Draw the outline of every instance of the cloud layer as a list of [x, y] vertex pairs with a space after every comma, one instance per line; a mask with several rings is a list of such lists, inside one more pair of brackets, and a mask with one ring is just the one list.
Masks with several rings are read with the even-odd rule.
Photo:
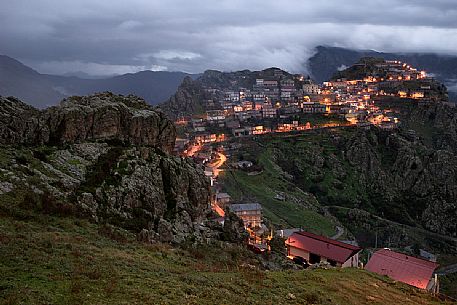
[[62, 73], [79, 71], [99, 75], [117, 74], [148, 69], [173, 71], [200, 72], [209, 68], [222, 70], [255, 69], [276, 66], [292, 71], [300, 72], [304, 70], [303, 62], [312, 55], [314, 47], [321, 44], [361, 49], [372, 49], [384, 51], [425, 52], [435, 52], [457, 55], [457, 4], [455, 0], [421, 0], [345, 1], [329, 0], [325, 1], [291, 0], [276, 1], [270, 0], [221, 0], [217, 1], [201, 0], [170, 0], [166, 1], [150, 0], [133, 0], [129, 1], [113, 0], [98, 1], [88, 0], [16, 0], [3, 3], [0, 12], [0, 53], [17, 58], [44, 73]]

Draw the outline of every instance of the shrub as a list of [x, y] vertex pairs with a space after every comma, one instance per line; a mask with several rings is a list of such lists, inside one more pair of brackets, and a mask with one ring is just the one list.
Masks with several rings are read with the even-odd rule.
[[62, 216], [69, 216], [76, 215], [77, 211], [74, 205], [69, 203], [64, 203], [56, 199], [50, 192], [45, 192], [41, 195], [31, 192], [25, 193], [25, 195], [20, 205], [23, 208], [29, 210], [29, 209], [44, 213], [44, 214]]
[[28, 165], [29, 163], [29, 161], [25, 155], [21, 154], [17, 156], [16, 155], [16, 159], [15, 157], [17, 163], [23, 165]]
[[42, 151], [38, 150], [34, 150], [33, 153], [33, 157], [43, 162], [48, 162], [48, 158], [46, 154]]
[[41, 206], [42, 210], [45, 214], [63, 216], [68, 216], [75, 215], [76, 213], [76, 209], [74, 205], [69, 203], [64, 203], [56, 199], [53, 195], [48, 192], [44, 192], [41, 196]]
[[99, 234], [112, 240], [116, 241], [120, 243], [126, 243], [128, 240], [126, 236], [113, 226], [112, 225], [104, 224], [99, 227], [98, 232]]

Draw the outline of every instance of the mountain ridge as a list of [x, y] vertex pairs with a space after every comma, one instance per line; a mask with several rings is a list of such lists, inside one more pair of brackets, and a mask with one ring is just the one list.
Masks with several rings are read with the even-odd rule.
[[103, 78], [80, 78], [76, 76], [68, 76], [45, 74], [40, 73], [17, 60], [6, 55], [0, 55], [0, 95], [7, 96], [14, 96], [38, 108], [44, 108], [55, 105], [66, 97], [74, 95], [84, 95], [107, 91], [125, 95], [134, 94], [146, 99], [151, 104], [157, 104], [165, 100], [175, 92], [178, 86], [186, 76], [197, 77], [197, 75], [181, 72], [157, 71], [142, 71], [135, 73], [130, 73]]

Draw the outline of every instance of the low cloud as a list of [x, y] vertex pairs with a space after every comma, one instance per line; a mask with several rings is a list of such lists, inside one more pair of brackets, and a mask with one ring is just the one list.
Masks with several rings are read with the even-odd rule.
[[219, 1], [199, 0], [192, 1], [172, 0], [165, 2], [157, 0], [132, 0], [128, 3], [120, 0], [98, 1], [42, 0], [38, 1], [16, 0], [3, 3], [0, 13], [0, 52], [19, 59], [32, 66], [41, 72], [58, 73], [81, 71], [91, 74], [104, 75], [133, 72], [143, 69], [196, 72], [211, 68], [223, 70], [256, 69], [275, 66], [295, 72], [305, 72], [304, 62], [313, 54], [316, 45], [326, 45], [360, 49], [373, 49], [390, 52], [433, 52], [457, 55], [457, 12], [454, 0], [427, 1], [423, 0], [345, 1], [330, 0], [321, 2], [297, 0], [274, 1], [270, 0], [223, 0]]
[[158, 52], [153, 54], [153, 57], [158, 59], [169, 60], [193, 60], [202, 57], [200, 54], [191, 52], [184, 51], [168, 50], [162, 50]]
[[344, 65], [342, 65], [336, 69], [339, 71], [342, 71], [348, 68], [347, 66], [343, 64]]
[[48, 61], [50, 62], [37, 63], [33, 64], [40, 72], [48, 74], [60, 74], [64, 71], [68, 71], [65, 73], [76, 72], [83, 72], [95, 76], [108, 76], [124, 74], [129, 73], [134, 73], [147, 70], [154, 71], [166, 71], [168, 67], [156, 65], [142, 65], [138, 66], [132, 65], [122, 65], [104, 64], [87, 62], [75, 61]]

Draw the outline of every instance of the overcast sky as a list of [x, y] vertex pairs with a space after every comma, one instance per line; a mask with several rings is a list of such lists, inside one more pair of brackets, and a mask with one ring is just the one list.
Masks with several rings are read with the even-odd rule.
[[142, 70], [160, 70], [198, 72], [211, 68], [228, 71], [243, 69], [258, 69], [275, 66], [294, 72], [304, 72], [304, 62], [313, 52], [314, 47], [321, 44], [361, 49], [372, 49], [384, 51], [409, 51], [457, 54], [457, 0], [385, 0], [381, 1], [299, 0], [165, 0], [0, 0], [0, 53], [19, 59], [41, 72], [58, 74], [80, 71], [95, 75], [117, 74]]

